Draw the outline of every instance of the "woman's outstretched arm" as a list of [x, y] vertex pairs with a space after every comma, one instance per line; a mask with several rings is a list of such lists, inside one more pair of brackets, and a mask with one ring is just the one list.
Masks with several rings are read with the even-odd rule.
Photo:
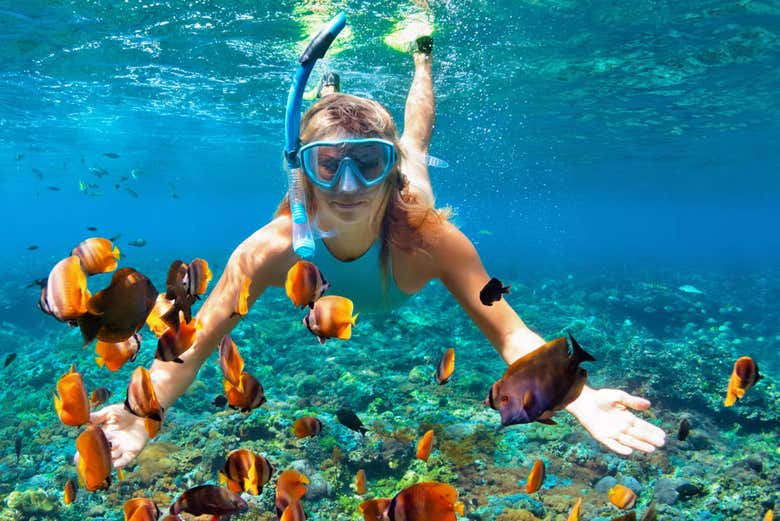
[[[439, 271], [439, 277], [508, 365], [544, 344], [544, 339], [529, 329], [504, 299], [489, 306], [483, 305], [479, 298], [480, 291], [490, 278], [484, 268], [478, 254], [471, 241], [450, 223], [445, 223], [441, 232], [431, 248], [433, 260]], [[644, 410], [650, 407], [649, 401], [616, 389], [595, 389], [585, 386], [579, 397], [566, 408], [596, 440], [615, 452], [626, 456], [636, 450], [651, 452], [665, 443], [665, 433], [657, 427], [634, 415], [631, 410]]]
[[[180, 357], [184, 363], [164, 362], [155, 360], [150, 369], [151, 376], [157, 397], [164, 409], [168, 408], [188, 389], [205, 360], [213, 353], [222, 337], [230, 332], [240, 319], [234, 312], [239, 293], [246, 276], [252, 280], [248, 299], [249, 307], [271, 285], [282, 285], [286, 272], [296, 259], [290, 248], [290, 237], [289, 218], [281, 217], [261, 229], [237, 247], [231, 256], [221, 276], [196, 316], [203, 327], [198, 331], [194, 344]], [[131, 462], [142, 450], [148, 439], [143, 419], [133, 415], [120, 404], [114, 404], [92, 413], [90, 422], [101, 425], [112, 448], [112, 458], [115, 467], [122, 467]]]

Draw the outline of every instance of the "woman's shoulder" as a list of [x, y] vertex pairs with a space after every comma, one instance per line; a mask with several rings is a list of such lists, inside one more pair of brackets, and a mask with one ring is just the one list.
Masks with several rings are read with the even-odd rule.
[[287, 215], [282, 215], [274, 219], [259, 229], [246, 239], [236, 248], [231, 256], [229, 263], [240, 268], [245, 273], [255, 278], [261, 276], [273, 284], [278, 284], [280, 280], [283, 281], [289, 268], [296, 262], [297, 258], [293, 251], [291, 233], [292, 229], [291, 218]]
[[419, 231], [419, 242], [415, 248], [391, 248], [394, 268], [397, 272], [397, 278], [408, 279], [407, 286], [419, 286], [434, 278], [440, 278], [443, 269], [446, 265], [456, 261], [463, 251], [473, 248], [468, 238], [453, 224], [445, 219], [432, 225], [426, 226]]

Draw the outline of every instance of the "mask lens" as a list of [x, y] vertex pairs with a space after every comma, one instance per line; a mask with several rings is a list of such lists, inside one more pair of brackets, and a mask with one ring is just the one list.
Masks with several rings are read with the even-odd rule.
[[370, 186], [380, 182], [386, 177], [393, 165], [395, 158], [393, 143], [381, 140], [346, 140], [342, 142], [326, 142], [314, 143], [301, 148], [301, 166], [312, 181], [324, 188], [333, 189], [338, 181], [339, 172], [345, 165], [341, 163], [346, 157], [362, 183]]
[[359, 144], [352, 144], [345, 147], [344, 155], [351, 158], [365, 180], [370, 182], [379, 179], [387, 172], [390, 155], [388, 151], [389, 147], [382, 143], [361, 143]]
[[302, 163], [307, 173], [312, 177], [327, 184], [332, 182], [339, 168], [341, 161], [344, 156], [339, 146], [323, 145], [318, 145], [305, 150], [302, 156]]

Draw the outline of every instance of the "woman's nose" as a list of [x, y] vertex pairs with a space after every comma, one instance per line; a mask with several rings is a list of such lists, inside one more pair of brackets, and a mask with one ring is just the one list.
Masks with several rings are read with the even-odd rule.
[[344, 164], [344, 171], [340, 177], [337, 186], [337, 190], [342, 193], [352, 193], [357, 191], [362, 187], [353, 171], [353, 168], [351, 164]]

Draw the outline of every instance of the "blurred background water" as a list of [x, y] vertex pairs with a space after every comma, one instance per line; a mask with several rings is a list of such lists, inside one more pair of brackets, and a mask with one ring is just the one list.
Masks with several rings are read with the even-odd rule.
[[[722, 1], [654, 2], [621, 6], [599, 1], [432, 2], [436, 31], [435, 76], [438, 110], [432, 153], [449, 161], [450, 169], [431, 171], [439, 203], [455, 206], [462, 229], [476, 240], [487, 264], [521, 270], [553, 265], [563, 269], [655, 265], [747, 270], [776, 264], [780, 152], [778, 141], [780, 53], [778, 8], [776, 2]], [[228, 2], [98, 1], [42, 2], [0, 2], [0, 170], [2, 178], [4, 237], [3, 264], [43, 275], [44, 268], [85, 235], [85, 226], [98, 226], [102, 234], [147, 239], [148, 247], [135, 256], [208, 253], [225, 256], [234, 245], [268, 218], [285, 189], [281, 158], [284, 106], [296, 59], [310, 28], [341, 8], [347, 13], [351, 32], [341, 48], [316, 69], [312, 83], [326, 65], [341, 73], [346, 91], [379, 99], [402, 122], [403, 104], [412, 73], [411, 59], [387, 48], [381, 40], [410, 6], [403, 2]], [[79, 180], [98, 185], [92, 197], [79, 192]], [[110, 175], [99, 179], [89, 171], [104, 167]], [[113, 187], [134, 169], [139, 176]], [[41, 249], [27, 253], [30, 243]]]

